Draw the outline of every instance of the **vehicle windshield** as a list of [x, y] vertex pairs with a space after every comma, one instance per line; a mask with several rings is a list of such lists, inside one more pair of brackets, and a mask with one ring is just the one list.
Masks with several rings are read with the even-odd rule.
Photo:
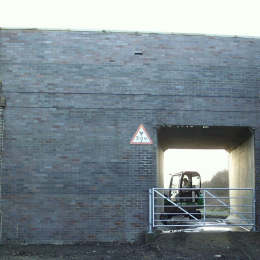
[[171, 188], [178, 189], [179, 187], [180, 175], [175, 175], [177, 176], [172, 176], [171, 185], [170, 189]]
[[198, 176], [193, 176], [192, 179], [192, 188], [200, 188], [200, 177]]
[[189, 172], [188, 172], [184, 174], [182, 180], [182, 188], [200, 188], [200, 176], [195, 173]]

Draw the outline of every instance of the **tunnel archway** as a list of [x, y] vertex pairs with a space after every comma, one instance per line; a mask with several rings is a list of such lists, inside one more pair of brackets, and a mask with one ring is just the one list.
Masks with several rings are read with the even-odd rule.
[[[254, 130], [249, 127], [209, 126], [163, 126], [158, 129], [158, 150], [157, 157], [158, 161], [157, 186], [164, 187], [163, 157], [164, 153], [167, 149], [224, 149], [229, 152], [230, 161], [229, 164], [229, 188], [255, 188], [255, 171], [254, 148]], [[239, 196], [243, 197], [243, 191], [236, 190], [230, 192], [230, 196]], [[234, 218], [239, 218], [239, 216], [235, 214], [231, 214], [230, 219]], [[255, 200], [252, 195], [251, 201]], [[230, 204], [234, 204], [231, 199]], [[241, 202], [243, 205], [243, 198]], [[235, 209], [235, 205], [232, 205]]]

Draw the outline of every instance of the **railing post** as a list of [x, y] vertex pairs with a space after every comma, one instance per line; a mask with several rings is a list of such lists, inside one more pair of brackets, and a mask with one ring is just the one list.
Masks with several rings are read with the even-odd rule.
[[154, 195], [155, 191], [154, 193], [155, 188], [152, 188], [152, 229], [155, 225], [154, 219], [155, 213], [155, 207], [154, 205], [155, 203]]
[[205, 226], [206, 220], [206, 205], [205, 192], [205, 188], [203, 191], [203, 203], [204, 207], [203, 220]]
[[152, 221], [153, 223], [152, 214], [153, 216], [152, 212], [153, 208], [152, 197], [152, 191], [153, 193], [152, 189], [149, 189], [149, 222], [148, 233], [152, 233], [153, 232], [152, 229]]
[[253, 231], [256, 231], [256, 214], [255, 210], [256, 204], [256, 198], [255, 189], [253, 189], [253, 203], [252, 207], [253, 215], [253, 223], [254, 221], [253, 225], [254, 223], [253, 227]]

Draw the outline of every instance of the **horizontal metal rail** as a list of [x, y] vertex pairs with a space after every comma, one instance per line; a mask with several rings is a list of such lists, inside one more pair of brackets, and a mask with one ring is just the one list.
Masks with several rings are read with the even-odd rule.
[[250, 188], [153, 188], [153, 189], [158, 191], [161, 190], [178, 190], [176, 191], [183, 190], [209, 190], [207, 191], [214, 190], [229, 190], [227, 191], [234, 190], [248, 191], [252, 191], [254, 189]]
[[[230, 199], [228, 200], [233, 199], [249, 199], [252, 197], [246, 196], [242, 196], [240, 197], [218, 197], [218, 199]], [[154, 199], [161, 199], [161, 197], [159, 196], [155, 196]], [[210, 195], [209, 197], [205, 197], [205, 199], [208, 198], [208, 199], [212, 199], [212, 198]], [[191, 197], [187, 197], [189, 196], [185, 197], [186, 198], [193, 198]]]
[[[190, 224], [190, 225], [186, 223], [184, 224], [178, 223], [180, 224], [167, 224], [167, 227], [187, 227], [187, 226], [196, 228], [199, 227], [216, 227], [216, 231], [218, 227], [249, 227], [253, 228], [254, 226], [254, 224], [237, 224], [223, 223], [225, 224], [217, 223], [212, 223], [214, 224], [208, 223], [205, 225], [200, 222], [196, 223], [198, 224], [194, 223]], [[166, 225], [164, 224], [159, 224], [155, 226], [158, 227], [166, 227]], [[248, 231], [250, 231], [249, 229]]]
[[[190, 220], [178, 220], [178, 222], [183, 222], [188, 223], [191, 222], [189, 223], [194, 223], [194, 221]], [[250, 226], [254, 224], [237, 224], [237, 225], [241, 226], [239, 225], [243, 225]], [[221, 223], [230, 223], [228, 221], [224, 221]], [[155, 222], [161, 222], [161, 220], [155, 220]], [[172, 220], [166, 220], [164, 221], [171, 222], [172, 222]], [[254, 220], [252, 219], [247, 219], [250, 220]], [[219, 221], [218, 223], [220, 223]]]
[[149, 190], [149, 232], [152, 232], [154, 228], [169, 227], [173, 228], [202, 227], [239, 227], [246, 230], [255, 230], [255, 190], [251, 188], [182, 188], [178, 189], [162, 188], [153, 188]]
[[[235, 206], [238, 207], [252, 207], [252, 205], [235, 205], [231, 206], [219, 205], [220, 204], [216, 205], [212, 204], [213, 205], [207, 205], [207, 207], [220, 207], [231, 208]], [[181, 207], [198, 207], [195, 205], [184, 205]], [[155, 208], [163, 208], [166, 206], [159, 206], [161, 205], [157, 206], [156, 204]], [[169, 208], [172, 207], [176, 207], [174, 206], [168, 206]]]

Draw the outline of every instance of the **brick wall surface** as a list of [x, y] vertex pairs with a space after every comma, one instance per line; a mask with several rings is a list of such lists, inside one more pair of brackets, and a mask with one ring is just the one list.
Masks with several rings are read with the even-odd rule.
[[[255, 140], [256, 188], [260, 189], [260, 131], [259, 127], [260, 93], [260, 39], [230, 37], [129, 33], [52, 31], [24, 30], [0, 30], [0, 78], [3, 82], [3, 94], [8, 102], [4, 112], [5, 127], [4, 158], [2, 173], [2, 242], [14, 241], [30, 243], [71, 243], [83, 241], [134, 241], [147, 231], [148, 219], [148, 189], [156, 185], [157, 128], [161, 125], [249, 126], [256, 129]], [[129, 145], [131, 138], [141, 122], [145, 126], [153, 141], [153, 145]], [[257, 202], [257, 216], [260, 215], [260, 198]], [[260, 195], [257, 190], [257, 199]]]

